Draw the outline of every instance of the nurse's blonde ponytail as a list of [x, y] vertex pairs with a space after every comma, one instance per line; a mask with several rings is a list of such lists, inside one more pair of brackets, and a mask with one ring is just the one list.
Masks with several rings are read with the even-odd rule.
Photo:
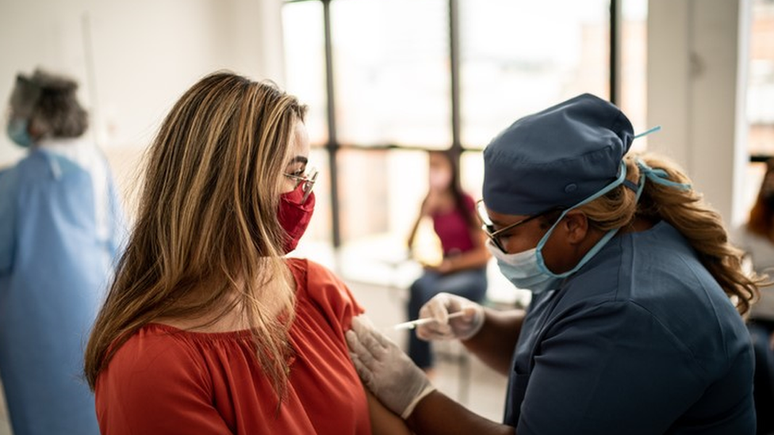
[[[743, 252], [731, 245], [720, 214], [705, 203], [701, 194], [693, 189], [682, 189], [654, 182], [646, 177], [645, 185], [638, 203], [634, 190], [622, 185], [604, 196], [580, 208], [587, 216], [593, 226], [603, 231], [628, 226], [638, 217], [654, 222], [664, 220], [680, 232], [698, 254], [700, 260], [735, 304], [739, 312], [744, 315], [759, 296], [758, 286], [767, 285], [765, 277], [744, 273], [741, 268]], [[627, 179], [638, 185], [641, 168], [635, 163], [637, 158], [651, 168], [664, 170], [666, 179], [674, 183], [691, 184], [690, 180], [676, 164], [665, 158], [651, 154], [626, 156]]]

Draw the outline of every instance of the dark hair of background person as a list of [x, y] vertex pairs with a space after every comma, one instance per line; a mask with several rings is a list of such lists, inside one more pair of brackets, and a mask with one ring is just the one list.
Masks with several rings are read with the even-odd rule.
[[30, 120], [31, 126], [37, 137], [72, 138], [81, 136], [88, 129], [88, 114], [78, 101], [76, 94], [78, 87], [77, 82], [64, 76], [50, 73], [37, 69], [32, 76], [26, 79], [31, 87], [37, 88], [39, 95], [31, 113]]
[[760, 189], [757, 196], [754, 204], [750, 212], [747, 227], [749, 231], [774, 241], [774, 204], [769, 203], [766, 199], [766, 190], [764, 187], [766, 180], [774, 170], [774, 159], [770, 159], [766, 161], [767, 168], [766, 173], [763, 178]]

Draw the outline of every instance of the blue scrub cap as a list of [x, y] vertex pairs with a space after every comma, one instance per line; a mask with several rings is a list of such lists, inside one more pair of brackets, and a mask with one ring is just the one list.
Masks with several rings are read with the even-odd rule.
[[483, 199], [487, 207], [499, 213], [517, 215], [535, 215], [557, 207], [566, 208], [573, 206], [602, 189], [617, 178], [623, 157], [629, 149], [633, 138], [633, 129], [629, 120], [616, 106], [591, 94], [583, 94], [534, 114], [519, 119], [493, 139], [484, 151], [484, 168]]

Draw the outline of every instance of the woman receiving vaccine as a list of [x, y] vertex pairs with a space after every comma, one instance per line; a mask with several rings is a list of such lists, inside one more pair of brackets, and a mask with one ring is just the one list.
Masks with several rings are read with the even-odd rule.
[[403, 423], [374, 400], [370, 402], [348, 356], [344, 335], [353, 317], [363, 312], [348, 289], [332, 272], [309, 260], [285, 258], [296, 246], [310, 221], [315, 205], [314, 186], [317, 174], [308, 163], [310, 145], [304, 122], [305, 106], [271, 84], [224, 72], [209, 75], [195, 84], [173, 105], [150, 149], [136, 225], [86, 349], [86, 378], [96, 394], [97, 415], [103, 435], [347, 434], [402, 433]]

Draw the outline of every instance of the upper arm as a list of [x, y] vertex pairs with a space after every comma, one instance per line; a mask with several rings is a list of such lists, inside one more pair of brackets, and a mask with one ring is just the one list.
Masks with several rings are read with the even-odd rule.
[[404, 420], [389, 410], [366, 388], [365, 389], [368, 402], [372, 433], [374, 435], [409, 435], [412, 433], [408, 428]]
[[352, 317], [362, 314], [364, 310], [358, 303], [348, 286], [334, 273], [323, 266], [309, 260], [305, 260], [307, 264], [307, 289], [309, 296], [321, 310], [328, 321], [333, 323], [333, 328], [340, 333], [343, 342], [343, 334], [350, 329]]

